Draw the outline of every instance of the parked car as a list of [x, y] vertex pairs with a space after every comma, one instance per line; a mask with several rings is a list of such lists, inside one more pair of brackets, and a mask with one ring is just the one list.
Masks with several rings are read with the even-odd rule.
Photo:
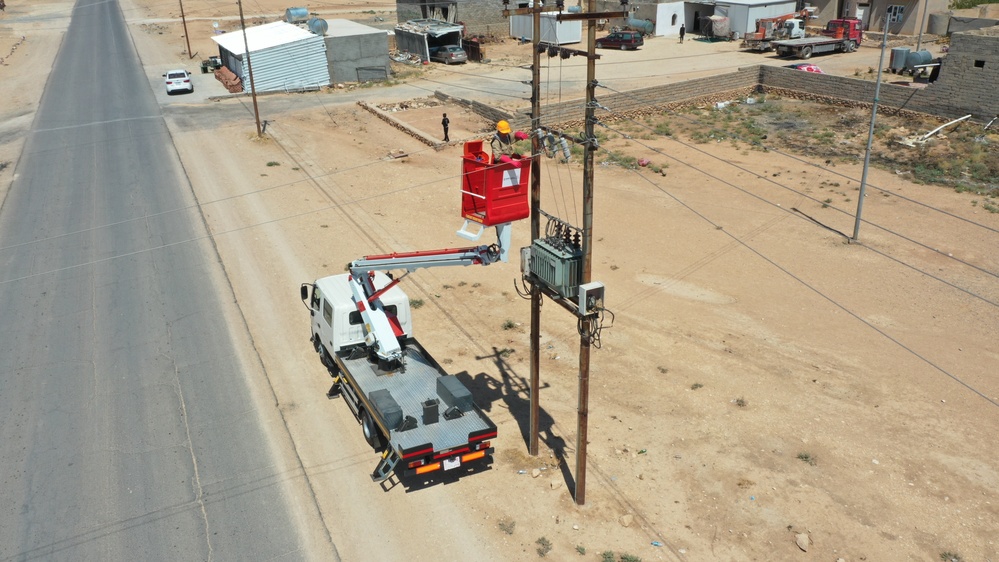
[[181, 69], [176, 70], [171, 70], [164, 74], [167, 95], [171, 95], [175, 92], [180, 91], [186, 91], [192, 94], [195, 88], [191, 79], [191, 75], [188, 71]]
[[431, 49], [430, 56], [431, 60], [447, 64], [458, 63], [465, 63], [467, 60], [467, 54], [459, 45], [446, 45]]
[[790, 68], [808, 72], [817, 73], [824, 73], [821, 68], [814, 64], [810, 63], [799, 63], [787, 66]]
[[641, 32], [624, 31], [611, 33], [607, 36], [596, 40], [596, 48], [617, 48], [621, 50], [635, 50], [644, 45], [644, 40]]

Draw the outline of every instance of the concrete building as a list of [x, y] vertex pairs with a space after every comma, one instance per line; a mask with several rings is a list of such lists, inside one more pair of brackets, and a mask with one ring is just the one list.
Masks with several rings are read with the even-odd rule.
[[655, 24], [655, 36], [678, 37], [680, 26], [686, 23], [684, 2], [663, 2], [656, 5]]
[[328, 28], [324, 37], [328, 70], [329, 75], [333, 82], [359, 82], [383, 80], [388, 78], [390, 71], [388, 52], [388, 37], [386, 32], [354, 21], [342, 19], [328, 20]]
[[860, 3], [860, 0], [843, 0], [847, 3], [844, 12], [847, 16], [862, 19], [865, 30], [878, 31], [887, 30], [890, 34], [917, 35], [925, 28], [927, 18], [929, 13], [948, 9], [948, 0], [870, 0], [866, 3]]

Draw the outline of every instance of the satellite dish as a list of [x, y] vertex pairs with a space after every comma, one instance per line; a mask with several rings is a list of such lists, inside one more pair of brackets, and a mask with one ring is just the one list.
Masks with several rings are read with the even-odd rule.
[[217, 29], [219, 25], [218, 22], [213, 22], [212, 24], [213, 28]]

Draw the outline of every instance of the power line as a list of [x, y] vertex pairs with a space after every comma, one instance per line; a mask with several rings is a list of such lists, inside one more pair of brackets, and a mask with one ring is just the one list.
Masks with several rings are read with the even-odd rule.
[[[688, 166], [709, 177], [760, 201], [806, 220], [810, 220], [795, 209], [786, 209], [744, 188], [666, 153], [637, 141], [632, 138], [631, 140], [647, 149]], [[900, 260], [892, 258], [896, 262], [924, 275], [940, 282], [993, 306], [999, 307], [999, 303], [943, 279]], [[817, 199], [793, 189], [771, 179], [719, 158], [723, 162], [738, 169], [751, 173], [759, 178], [814, 202], [821, 203]], [[714, 157], [705, 151], [674, 138], [670, 140], [693, 150]], [[627, 133], [611, 128], [604, 123], [600, 123], [603, 127], [623, 135]], [[892, 232], [873, 223], [868, 223], [887, 232]], [[883, 252], [875, 251], [880, 255], [890, 257]], [[974, 267], [985, 273], [990, 273], [972, 265]], [[846, 235], [837, 231], [839, 235], [846, 237]], [[642, 125], [636, 121], [628, 119], [634, 123]], [[874, 250], [867, 245], [863, 247]]]
[[[960, 378], [868, 321], [842, 304], [796, 275], [738, 237], [725, 229], [719, 224], [715, 222], [636, 170], [631, 171], [696, 216], [729, 238], [735, 243], [751, 252], [818, 296], [844, 312], [940, 373], [948, 377], [994, 406], [999, 407], [999, 402], [988, 396]], [[680, 162], [715, 179], [717, 178], [690, 164], [676, 159]], [[607, 148], [601, 147], [605, 152]]]

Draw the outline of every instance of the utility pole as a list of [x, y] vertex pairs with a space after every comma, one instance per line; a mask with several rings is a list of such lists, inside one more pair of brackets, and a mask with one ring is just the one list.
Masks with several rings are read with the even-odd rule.
[[180, 11], [183, 25], [185, 40], [186, 38], [187, 51], [189, 55], [189, 59], [193, 59], [194, 55], [191, 51], [188, 29], [187, 30], [186, 19], [183, 6], [183, 0], [179, 0], [180, 6]]
[[[541, 2], [534, 2], [530, 8], [507, 9], [508, 0], [504, 0], [504, 16], [528, 14], [532, 16], [532, 31], [531, 131], [532, 145], [531, 193], [530, 201], [531, 209], [531, 241], [541, 238], [540, 220], [541, 214], [541, 173], [540, 166], [541, 140], [536, 133], [541, 127], [540, 100], [540, 34], [540, 14], [557, 8], [544, 8]], [[537, 456], [539, 452], [540, 400], [539, 394], [540, 384], [540, 315], [542, 299], [542, 289], [536, 284], [531, 284], [530, 294], [531, 304], [530, 366], [530, 410], [528, 447], [530, 456]]]
[[[599, 56], [595, 53], [596, 31], [596, 19], [628, 17], [628, 11], [597, 13], [595, 0], [588, 0], [588, 11], [584, 13], [563, 13], [564, 5], [563, 0], [556, 0], [556, 7], [544, 7], [536, 0], [530, 7], [503, 11], [504, 16], [529, 14], [533, 16], [532, 59], [532, 157], [531, 218], [532, 242], [541, 239], [540, 219], [542, 214], [540, 207], [540, 164], [541, 142], [539, 131], [543, 130], [540, 119], [540, 56], [542, 49], [540, 38], [540, 16], [542, 12], [558, 11], [557, 21], [587, 21], [587, 51], [578, 51], [551, 45], [548, 49], [557, 48], [563, 58], [574, 55], [587, 56], [586, 119], [583, 138], [575, 141], [584, 144], [583, 212], [581, 285], [590, 282], [592, 263], [592, 236], [594, 151], [598, 148], [594, 132], [596, 99], [595, 63]], [[577, 505], [585, 504], [585, 492], [590, 350], [596, 316], [579, 313], [580, 305], [541, 285], [536, 278], [531, 283], [531, 397], [529, 448], [531, 456], [538, 455], [539, 421], [540, 410], [539, 401], [540, 309], [542, 296], [546, 294], [562, 307], [577, 315], [580, 327], [579, 388], [577, 410], [577, 448], [574, 498]], [[626, 6], [627, 0], [622, 0], [622, 6]], [[510, 0], [503, 0], [506, 7]]]
[[923, 32], [926, 24], [926, 20], [928, 16], [928, 0], [924, 0], [923, 7], [923, 13], [921, 18], [919, 31], [917, 41], [916, 51], [919, 51], [921, 47], [921, 41]]
[[883, 34], [875, 91], [874, 96], [868, 137], [861, 181], [853, 236], [849, 241], [853, 243], [859, 242], [859, 233], [863, 204], [866, 194], [866, 185], [873, 138], [879, 98], [884, 57], [887, 41], [888, 29], [886, 24]]
[[243, 34], [245, 54], [250, 82], [250, 88], [256, 124], [257, 138], [261, 137], [262, 133], [261, 124], [258, 107], [254, 84], [252, 68], [250, 57], [250, 53], [246, 31], [244, 16], [241, 0], [238, 0], [241, 28]]

